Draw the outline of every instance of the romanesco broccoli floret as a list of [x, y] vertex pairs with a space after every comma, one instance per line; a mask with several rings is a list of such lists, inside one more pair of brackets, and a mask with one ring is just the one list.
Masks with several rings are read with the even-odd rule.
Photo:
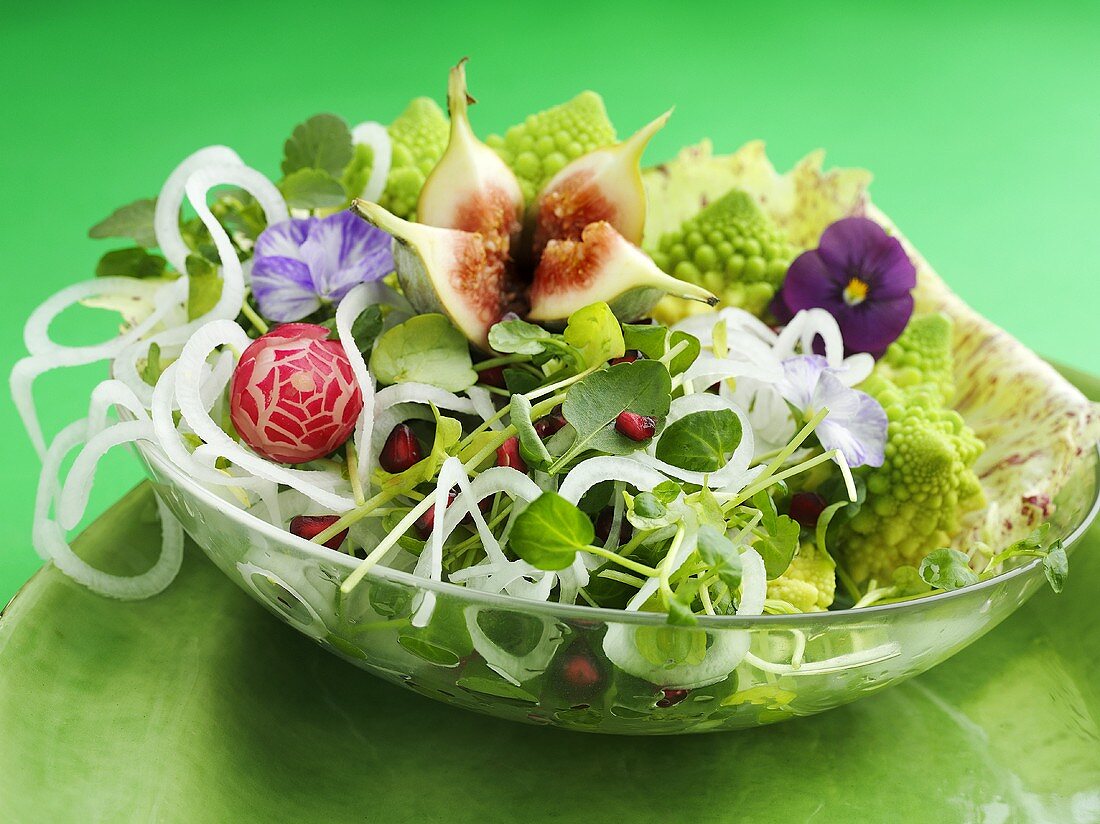
[[525, 198], [530, 202], [547, 181], [569, 162], [598, 148], [612, 144], [616, 139], [616, 133], [607, 115], [602, 98], [595, 92], [585, 91], [570, 101], [542, 112], [528, 116], [523, 122], [508, 129], [503, 136], [492, 135], [486, 141], [511, 168], [518, 178]]
[[387, 129], [392, 143], [392, 159], [385, 189], [379, 203], [394, 214], [407, 219], [415, 219], [415, 211], [421, 189], [427, 177], [442, 155], [448, 143], [449, 125], [446, 117], [437, 103], [430, 98], [422, 97], [413, 100], [406, 109]]
[[[785, 277], [795, 252], [783, 232], [774, 225], [746, 192], [734, 189], [683, 223], [679, 230], [663, 234], [656, 249], [649, 250], [653, 259], [662, 269], [680, 279], [703, 286], [719, 297], [725, 305], [737, 306], [760, 316], [765, 311]], [[679, 318], [661, 317], [669, 321]]]
[[876, 367], [876, 372], [891, 381], [900, 389], [911, 392], [921, 388], [937, 392], [944, 404], [950, 404], [955, 392], [952, 351], [953, 323], [946, 315], [936, 313], [913, 319], [899, 338], [888, 349]]
[[964, 514], [985, 505], [982, 488], [972, 466], [985, 447], [959, 415], [944, 403], [940, 381], [918, 382], [904, 390], [881, 374], [874, 374], [859, 387], [881, 402], [889, 421], [884, 465], [864, 471], [866, 498], [857, 514], [843, 527], [836, 550], [854, 580], [861, 584], [873, 578], [880, 582], [890, 580], [894, 570], [903, 564], [917, 565], [928, 552], [948, 544], [961, 527], [960, 519]]
[[836, 585], [835, 565], [827, 554], [819, 551], [814, 543], [808, 542], [802, 544], [787, 570], [779, 577], [768, 583], [767, 598], [785, 601], [804, 612], [813, 612], [826, 610], [834, 600]]

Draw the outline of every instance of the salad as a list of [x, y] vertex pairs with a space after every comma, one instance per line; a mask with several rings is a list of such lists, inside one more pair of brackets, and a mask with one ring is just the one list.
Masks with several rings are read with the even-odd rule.
[[[164, 546], [160, 560], [145, 574], [121, 578], [93, 568], [73, 553], [65, 536], [83, 517], [98, 460], [115, 446], [139, 441], [154, 445], [177, 468], [230, 503], [318, 547], [360, 560], [340, 588], [348, 595], [379, 564], [482, 591], [529, 599], [664, 613], [672, 624], [691, 625], [702, 615], [789, 613], [868, 607], [963, 587], [997, 574], [1016, 557], [1040, 557], [1052, 588], [1060, 590], [1068, 573], [1067, 556], [1046, 525], [1073, 462], [1095, 445], [1100, 426], [1097, 410], [1032, 353], [961, 303], [867, 196], [870, 175], [860, 170], [824, 171], [817, 153], [783, 176], [771, 167], [759, 142], [718, 157], [706, 141], [662, 165], [643, 169], [642, 155], [668, 112], [619, 142], [599, 96], [590, 91], [482, 142], [470, 123], [464, 61], [450, 71], [446, 113], [430, 98], [418, 98], [390, 126], [320, 114], [297, 126], [284, 145], [280, 179], [274, 182], [221, 145], [201, 149], [173, 170], [157, 197], [122, 206], [89, 233], [130, 242], [103, 255], [93, 280], [73, 285], [43, 303], [26, 324], [28, 355], [12, 372], [12, 392], [43, 462], [34, 529], [35, 547], [69, 575], [106, 596], [149, 597], [172, 581], [182, 554], [182, 529], [162, 504]], [[47, 441], [35, 416], [32, 383], [45, 370], [108, 359], [112, 377], [96, 387], [88, 413]], [[75, 302], [121, 313], [119, 336], [96, 346], [62, 347], [47, 334], [51, 320]]]

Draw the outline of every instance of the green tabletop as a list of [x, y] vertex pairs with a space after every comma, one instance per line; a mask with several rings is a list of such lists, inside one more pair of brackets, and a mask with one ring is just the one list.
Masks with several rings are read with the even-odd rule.
[[[1075, 548], [1068, 587], [1059, 597], [1045, 589], [996, 630], [944, 664], [919, 678], [821, 715], [754, 730], [699, 736], [630, 739], [519, 725], [454, 709], [375, 679], [325, 651], [263, 611], [190, 545], [179, 579], [159, 597], [133, 604], [99, 598], [47, 566], [15, 598], [0, 622], [0, 820], [14, 824], [293, 822], [632, 822], [1056, 822], [1100, 821], [1100, 526]], [[116, 569], [143, 563], [134, 553], [155, 551], [157, 532], [150, 488], [143, 484], [80, 537], [77, 550]], [[1100, 398], [1100, 380], [1076, 377], [1094, 398]]]
[[[872, 194], [964, 297], [1041, 353], [1082, 368], [1091, 368], [1100, 342], [1094, 317], [1100, 298], [1096, 197], [1100, 189], [1100, 105], [1096, 52], [1100, 36], [1100, 4], [1054, 0], [1039, 5], [1008, 0], [981, 3], [719, 2], [544, 3], [268, 2], [63, 2], [8, 4], [0, 30], [4, 128], [0, 130], [0, 183], [7, 210], [0, 226], [4, 289], [0, 366], [6, 373], [22, 349], [20, 327], [29, 310], [50, 293], [91, 274], [105, 243], [87, 240], [85, 230], [119, 204], [154, 194], [175, 163], [199, 146], [225, 142], [263, 171], [276, 171], [283, 140], [296, 122], [320, 110], [388, 122], [414, 94], [443, 95], [446, 68], [467, 54], [476, 128], [487, 134], [588, 87], [601, 91], [621, 132], [630, 131], [673, 104], [677, 111], [647, 157], [661, 160], [683, 144], [711, 135], [721, 151], [754, 137], [766, 138], [777, 163], [785, 167], [811, 148], [828, 147], [832, 163], [865, 166], [877, 174]], [[8, 545], [0, 556], [0, 599], [12, 593], [38, 565], [29, 539], [36, 461], [9, 403], [0, 403], [0, 429], [7, 445], [0, 494]], [[43, 378], [39, 398], [48, 433], [78, 416], [103, 365]], [[138, 478], [135, 463], [120, 456], [101, 470], [100, 511]], [[74, 314], [59, 337], [74, 342], [108, 334], [113, 320]]]

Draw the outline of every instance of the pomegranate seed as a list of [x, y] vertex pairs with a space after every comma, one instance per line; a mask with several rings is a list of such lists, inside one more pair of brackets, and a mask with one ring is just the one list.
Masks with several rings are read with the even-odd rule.
[[551, 436], [564, 427], [567, 422], [561, 411], [561, 406], [558, 406], [548, 415], [534, 422], [534, 427], [539, 437], [544, 440]]
[[[315, 516], [299, 515], [291, 519], [289, 529], [291, 533], [306, 540], [310, 540], [338, 521], [340, 516], [332, 515], [319, 515]], [[338, 549], [347, 537], [349, 529], [345, 529], [325, 542], [324, 546], [333, 549]]]
[[506, 382], [504, 377], [503, 366], [495, 366], [484, 370], [478, 371], [478, 382], [490, 386], [497, 388], [506, 388]]
[[518, 437], [512, 436], [497, 448], [497, 466], [513, 468], [523, 473], [527, 473], [528, 468], [520, 454]]
[[[595, 523], [595, 531], [602, 544], [608, 540], [613, 523], [614, 517], [613, 509], [607, 508], [600, 512]], [[633, 532], [633, 528], [624, 515], [620, 521], [619, 534], [619, 544], [621, 545], [630, 540]]]
[[628, 411], [624, 411], [617, 416], [615, 427], [617, 431], [634, 441], [639, 442], [647, 440], [654, 436], [656, 429], [656, 421], [654, 417], [641, 415]]
[[405, 423], [397, 424], [387, 438], [379, 457], [379, 465], [387, 472], [396, 474], [407, 470], [422, 459], [422, 450], [412, 429]]
[[596, 663], [588, 653], [576, 653], [571, 655], [562, 666], [561, 673], [563, 679], [569, 688], [583, 690], [598, 685], [602, 680], [602, 675]]
[[608, 364], [613, 366], [623, 363], [632, 363], [645, 356], [638, 350], [628, 350], [620, 357], [611, 359]]
[[812, 492], [800, 492], [794, 494], [791, 499], [789, 509], [789, 516], [803, 526], [812, 528], [816, 525], [821, 514], [827, 505], [827, 501], [819, 494]]
[[660, 708], [666, 708], [671, 707], [681, 702], [687, 698], [690, 690], [684, 689], [665, 688], [661, 690], [663, 697], [656, 702], [656, 706]]

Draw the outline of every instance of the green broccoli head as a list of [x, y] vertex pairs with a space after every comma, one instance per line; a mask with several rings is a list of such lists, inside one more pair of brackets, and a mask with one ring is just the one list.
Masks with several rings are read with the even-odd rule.
[[802, 543], [798, 552], [788, 568], [782, 575], [768, 583], [767, 597], [788, 602], [803, 612], [813, 612], [826, 610], [834, 600], [836, 585], [835, 565], [827, 553], [819, 551], [813, 542]]
[[881, 402], [889, 421], [884, 465], [863, 471], [867, 493], [859, 512], [842, 529], [837, 545], [838, 554], [855, 581], [861, 584], [873, 578], [881, 582], [890, 580], [894, 570], [901, 565], [916, 565], [930, 551], [950, 544], [951, 538], [960, 531], [963, 515], [984, 506], [984, 495], [973, 465], [985, 447], [959, 414], [945, 405], [941, 380], [931, 373], [924, 374], [908, 388], [902, 388], [881, 374], [897, 367], [886, 364], [859, 387]]
[[784, 235], [761, 210], [747, 192], [735, 188], [683, 223], [679, 230], [663, 234], [656, 249], [649, 250], [653, 259], [662, 269], [680, 279], [703, 286], [719, 297], [725, 305], [737, 306], [759, 315], [765, 311], [784, 279], [795, 251]]
[[449, 125], [445, 115], [437, 103], [430, 98], [422, 97], [413, 100], [406, 109], [387, 129], [392, 143], [392, 159], [385, 189], [379, 203], [393, 214], [414, 221], [417, 202], [424, 182], [442, 155], [448, 143]]
[[921, 389], [937, 393], [944, 404], [951, 404], [955, 392], [952, 349], [954, 325], [950, 318], [940, 312], [913, 319], [899, 338], [889, 348], [876, 367], [876, 372], [894, 383], [898, 388], [908, 391]]
[[570, 101], [542, 112], [528, 116], [523, 122], [508, 129], [503, 136], [491, 135], [486, 141], [509, 166], [517, 177], [526, 200], [530, 202], [550, 178], [571, 161], [598, 148], [612, 144], [616, 139], [616, 133], [607, 115], [602, 98], [595, 92], [585, 91]]

